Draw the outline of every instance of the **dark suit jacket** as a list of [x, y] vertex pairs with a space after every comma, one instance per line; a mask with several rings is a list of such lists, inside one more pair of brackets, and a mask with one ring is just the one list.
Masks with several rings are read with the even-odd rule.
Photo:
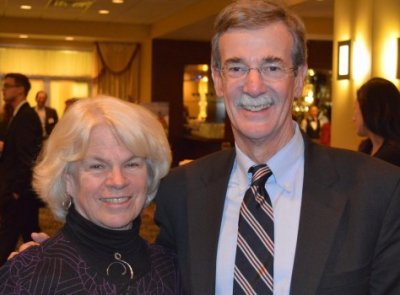
[[55, 109], [49, 107], [45, 107], [45, 112], [46, 116], [45, 121], [45, 127], [47, 136], [49, 136], [55, 126], [58, 121], [58, 117], [57, 113]]
[[19, 110], [12, 120], [8, 128], [4, 143], [4, 149], [0, 159], [0, 205], [9, 201], [13, 192], [18, 194], [21, 198], [36, 198], [36, 195], [33, 193], [31, 184], [32, 178], [32, 166], [40, 150], [42, 134], [42, 129], [39, 117], [31, 107], [26, 102]]
[[[305, 139], [305, 164], [302, 203], [298, 236], [291, 287], [291, 295], [334, 294], [346, 295], [371, 294], [392, 295], [400, 294], [400, 169], [363, 154], [316, 145]], [[156, 198], [157, 202], [156, 221], [160, 226], [160, 233], [157, 242], [177, 251], [185, 290], [187, 294], [195, 294], [202, 295], [215, 293], [216, 258], [221, 219], [226, 191], [230, 173], [235, 156], [234, 149], [213, 154], [205, 158], [175, 169], [163, 180]]]

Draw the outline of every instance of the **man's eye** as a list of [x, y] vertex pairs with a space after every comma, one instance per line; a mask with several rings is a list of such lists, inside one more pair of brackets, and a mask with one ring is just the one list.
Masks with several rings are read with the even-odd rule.
[[262, 72], [267, 73], [272, 73], [281, 72], [283, 71], [282, 67], [275, 65], [270, 65], [262, 67]]
[[230, 66], [229, 68], [228, 66], [228, 71], [232, 73], [241, 73], [246, 72], [247, 68], [243, 66]]

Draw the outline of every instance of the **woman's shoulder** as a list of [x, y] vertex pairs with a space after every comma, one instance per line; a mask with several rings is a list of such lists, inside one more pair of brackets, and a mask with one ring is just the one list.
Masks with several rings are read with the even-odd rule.
[[386, 140], [378, 152], [377, 151], [376, 157], [377, 157], [390, 163], [395, 165], [400, 166], [400, 142], [390, 140]]
[[54, 258], [66, 255], [70, 256], [74, 252], [76, 252], [74, 248], [62, 233], [63, 232], [58, 232], [55, 236], [51, 237], [38, 246], [33, 246], [22, 252], [8, 262], [12, 267], [16, 267], [30, 265], [36, 265], [41, 263], [43, 259]]
[[171, 250], [163, 246], [155, 244], [149, 244], [148, 247], [151, 266], [151, 271], [152, 281], [162, 282], [163, 287], [164, 291], [160, 294], [182, 294], [181, 281], [178, 269], [177, 257], [175, 253]]
[[[58, 233], [44, 242], [40, 245], [31, 247], [25, 250], [12, 259], [6, 262], [0, 269], [0, 294], [14, 294], [14, 291], [18, 289], [18, 286], [29, 286], [28, 289], [32, 287], [29, 282], [41, 283], [43, 278], [43, 273], [47, 273], [49, 269], [57, 267], [57, 263], [61, 260], [61, 257], [73, 257], [74, 251], [62, 233]], [[5, 290], [9, 290], [5, 293], [3, 291]]]

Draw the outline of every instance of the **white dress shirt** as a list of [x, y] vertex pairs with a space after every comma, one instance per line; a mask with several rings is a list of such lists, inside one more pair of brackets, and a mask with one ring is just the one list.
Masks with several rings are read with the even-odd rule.
[[[304, 172], [304, 142], [297, 123], [293, 122], [295, 126], [295, 133], [291, 140], [266, 163], [270, 168], [273, 174], [269, 178], [266, 184], [266, 189], [271, 199], [274, 215], [274, 295], [289, 295], [296, 246], [301, 204]], [[218, 246], [216, 273], [216, 295], [231, 295], [233, 291], [234, 272], [240, 207], [245, 193], [251, 182], [251, 176], [248, 172], [249, 168], [256, 164], [251, 160], [236, 146], [236, 159], [230, 177], [225, 201]]]

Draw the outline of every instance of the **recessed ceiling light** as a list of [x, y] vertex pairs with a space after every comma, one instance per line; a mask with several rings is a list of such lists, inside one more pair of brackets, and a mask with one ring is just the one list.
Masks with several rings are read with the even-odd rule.
[[18, 36], [20, 37], [19, 38], [23, 39], [27, 39], [28, 37], [28, 35], [22, 34]]
[[112, 0], [112, 3], [119, 4], [125, 3], [124, 2], [124, 0]]
[[66, 38], [65, 36], [65, 40], [69, 41], [73, 41], [74, 39], [75, 38], [71, 36], [67, 36]]
[[22, 5], [21, 4], [20, 9], [27, 10], [28, 10], [32, 9], [32, 6], [30, 5]]
[[98, 10], [99, 15], [100, 14], [104, 14], [105, 15], [110, 13], [110, 11], [108, 10]]

